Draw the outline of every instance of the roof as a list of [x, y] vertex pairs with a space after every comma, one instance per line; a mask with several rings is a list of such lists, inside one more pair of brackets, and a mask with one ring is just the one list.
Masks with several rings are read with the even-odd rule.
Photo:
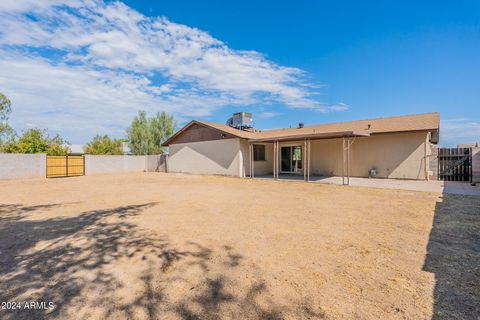
[[187, 129], [193, 124], [196, 123], [228, 133], [240, 138], [256, 141], [287, 140], [310, 138], [332, 138], [346, 136], [366, 136], [385, 133], [428, 131], [435, 133], [432, 142], [438, 142], [438, 134], [440, 122], [440, 114], [437, 112], [432, 113], [379, 118], [317, 125], [313, 126], [306, 126], [302, 128], [290, 128], [270, 130], [264, 130], [246, 131], [233, 128], [225, 124], [214, 123], [194, 120], [180, 130], [162, 145], [167, 145], [172, 143], [176, 136]]

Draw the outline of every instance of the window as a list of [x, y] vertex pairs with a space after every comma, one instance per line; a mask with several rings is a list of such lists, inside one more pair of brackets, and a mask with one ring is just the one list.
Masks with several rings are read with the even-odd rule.
[[265, 161], [265, 145], [253, 145], [253, 155], [254, 161]]

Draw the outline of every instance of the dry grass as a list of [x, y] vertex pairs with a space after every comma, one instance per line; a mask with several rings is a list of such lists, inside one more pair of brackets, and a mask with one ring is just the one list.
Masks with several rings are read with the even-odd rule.
[[294, 182], [252, 181], [232, 178], [146, 173], [43, 180], [0, 181], [0, 301], [54, 301], [54, 310], [0, 311], [1, 319], [37, 318], [80, 319], [219, 319], [422, 319], [477, 318], [479, 313], [480, 198], [405, 191], [345, 187]]

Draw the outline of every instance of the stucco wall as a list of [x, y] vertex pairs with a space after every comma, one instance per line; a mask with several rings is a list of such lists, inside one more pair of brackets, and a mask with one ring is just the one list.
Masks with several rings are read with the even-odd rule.
[[[249, 175], [250, 170], [249, 149], [249, 145], [247, 141], [248, 140], [242, 139], [240, 141], [240, 155], [241, 159], [240, 174], [239, 176], [244, 177], [248, 177]], [[273, 151], [272, 154], [273, 156]]]
[[342, 139], [326, 139], [322, 140], [315, 140], [311, 141], [310, 145], [311, 149], [310, 158], [310, 171], [312, 175], [329, 176], [338, 176], [342, 175]]
[[146, 170], [146, 160], [145, 156], [109, 155], [85, 155], [85, 174], [87, 175], [103, 173], [128, 172], [141, 172]]
[[166, 172], [167, 159], [167, 155], [147, 155], [146, 158], [146, 171], [149, 172]]
[[431, 145], [431, 147], [429, 159], [428, 163], [429, 167], [429, 179], [432, 180], [438, 180], [438, 146], [436, 145]]
[[241, 151], [240, 139], [227, 139], [223, 140], [206, 141], [190, 143], [173, 144], [169, 146], [168, 172], [179, 172], [199, 174], [212, 174], [238, 176], [242, 176], [244, 171], [243, 166], [243, 159], [244, 155]]
[[254, 161], [254, 173], [256, 176], [269, 174], [273, 174], [273, 143], [255, 143], [261, 145], [265, 145], [265, 161]]
[[[373, 167], [377, 168], [378, 177], [385, 178], [414, 179], [420, 179], [422, 180], [426, 178], [425, 157], [425, 153], [429, 154], [430, 149], [427, 143], [427, 133], [423, 132], [416, 132], [414, 133], [407, 133], [376, 135], [369, 137], [356, 138], [350, 150], [351, 176], [364, 177], [368, 177], [368, 170]], [[319, 175], [334, 175], [338, 176], [342, 175], [342, 139], [333, 139], [331, 140], [317, 140], [311, 142], [311, 173]]]
[[46, 178], [46, 154], [0, 154], [0, 179], [30, 178]]
[[[367, 177], [369, 168], [376, 167], [379, 178], [417, 179], [425, 180], [428, 170], [428, 156], [430, 152], [430, 146], [427, 140], [429, 135], [425, 132], [387, 134], [361, 138], [356, 138], [350, 152], [351, 169], [350, 176]], [[203, 174], [214, 174], [244, 176], [248, 176], [250, 164], [248, 142], [244, 140], [234, 139], [224, 139], [226, 140], [209, 141], [171, 145], [168, 163], [170, 172], [181, 172]], [[311, 140], [311, 159], [310, 170], [312, 175], [342, 176], [342, 139]], [[273, 143], [265, 143], [266, 149], [266, 161], [254, 161], [255, 176], [273, 173]], [[280, 143], [280, 147], [288, 145], [297, 145], [304, 146], [304, 140], [300, 141]]]

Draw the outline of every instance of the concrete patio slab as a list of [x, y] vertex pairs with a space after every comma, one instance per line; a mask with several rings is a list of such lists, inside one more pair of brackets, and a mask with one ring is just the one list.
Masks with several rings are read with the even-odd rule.
[[[480, 186], [473, 186], [466, 182], [442, 181], [427, 181], [409, 180], [387, 179], [364, 178], [350, 177], [350, 186], [389, 189], [394, 189], [418, 191], [455, 194], [480, 196]], [[342, 185], [342, 177], [330, 177], [312, 176], [310, 178], [310, 182], [317, 183], [321, 183], [338, 185]], [[287, 174], [281, 174], [278, 180], [285, 181], [292, 180], [299, 181], [303, 180], [303, 175]], [[266, 176], [255, 177], [261, 179], [271, 179], [274, 177], [270, 175], [264, 175]]]

